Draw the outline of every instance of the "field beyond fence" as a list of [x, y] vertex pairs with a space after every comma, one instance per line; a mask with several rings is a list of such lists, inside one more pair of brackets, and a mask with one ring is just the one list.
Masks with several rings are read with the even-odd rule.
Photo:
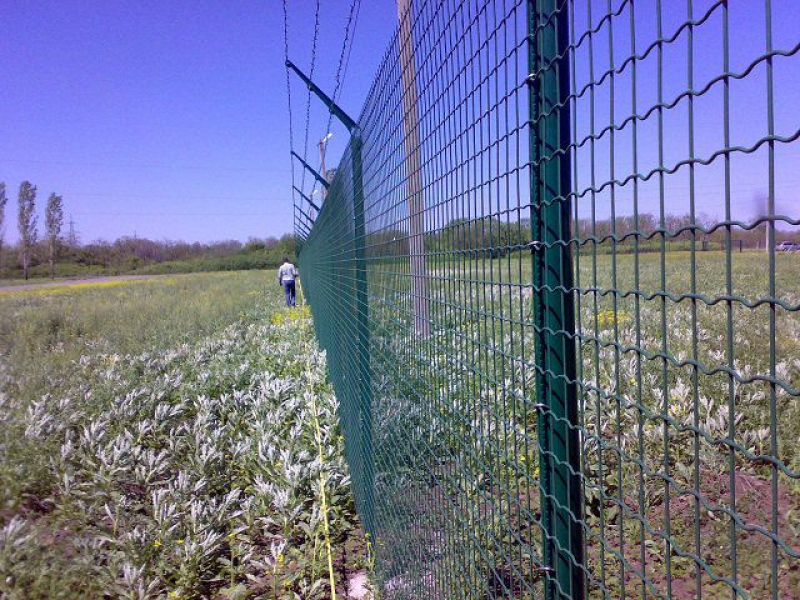
[[800, 213], [795, 195], [800, 121], [792, 107], [800, 79], [800, 39], [790, 23], [798, 10], [787, 2], [481, 0], [474, 2], [402, 1], [400, 21], [357, 121], [340, 116], [352, 135], [324, 200], [310, 228], [298, 219], [298, 262], [338, 401], [358, 511], [376, 549], [376, 579], [385, 599], [741, 598], [786, 600], [800, 595], [800, 254], [778, 251], [778, 242], [798, 239]]

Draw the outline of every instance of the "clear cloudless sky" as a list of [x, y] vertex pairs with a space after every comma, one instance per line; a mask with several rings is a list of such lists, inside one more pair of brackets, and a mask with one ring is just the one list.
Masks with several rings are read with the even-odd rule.
[[[278, 0], [173, 0], [165, 1], [81, 0], [0, 0], [0, 181], [6, 181], [8, 197], [6, 240], [16, 241], [16, 200], [20, 181], [27, 179], [37, 185], [40, 212], [50, 192], [61, 193], [83, 242], [136, 234], [143, 237], [207, 241], [276, 235], [293, 231], [282, 3]], [[356, 117], [396, 24], [395, 0], [364, 0], [361, 4], [349, 66], [341, 97], [341, 104]], [[316, 71], [321, 86], [332, 89], [351, 0], [322, 0]], [[305, 68], [310, 67], [315, 0], [288, 0], [290, 57]], [[306, 101], [303, 87], [293, 82], [296, 136], [301, 138]], [[330, 152], [335, 164], [345, 132], [335, 128]], [[325, 113], [315, 104], [316, 129], [324, 128]]]
[[[282, 0], [57, 0], [0, 0], [0, 181], [6, 181], [10, 200], [5, 239], [16, 240], [16, 199], [20, 181], [28, 179], [38, 186], [40, 213], [49, 192], [61, 193], [83, 241], [137, 234], [143, 237], [205, 241], [279, 235], [293, 230]], [[396, 26], [396, 0], [361, 0], [351, 55], [339, 104], [356, 119]], [[747, 78], [731, 81], [731, 144], [749, 146], [766, 134], [766, 66], [760, 63]], [[321, 0], [314, 80], [331, 94], [352, 0]], [[765, 50], [764, 0], [730, 0], [731, 70], [738, 73]], [[750, 219], [763, 212], [767, 170], [765, 146], [755, 154], [733, 157], [730, 205], [735, 219]], [[775, 58], [775, 133], [790, 136], [799, 128], [800, 60], [796, 56]], [[704, 158], [723, 146], [721, 85], [696, 100], [696, 153]], [[800, 154], [796, 144], [776, 144], [776, 212], [797, 217]], [[697, 88], [722, 72], [721, 11], [717, 11], [697, 30], [695, 67]], [[309, 71], [316, 0], [287, 0], [289, 19], [289, 58]], [[772, 0], [774, 48], [794, 49], [800, 24], [800, 0]], [[720, 219], [726, 203], [721, 160], [698, 173], [699, 210]], [[686, 88], [686, 36], [665, 49], [664, 97], [670, 100]], [[667, 165], [687, 156], [685, 103], [665, 115]], [[638, 169], [646, 172], [657, 165], [655, 116], [640, 124]], [[640, 108], [656, 102], [655, 52], [639, 64]], [[315, 98], [311, 103], [308, 160], [317, 165], [317, 141], [325, 134], [327, 111]], [[303, 148], [307, 89], [292, 76], [295, 148]], [[668, 211], [682, 214], [689, 209], [685, 171], [667, 179]], [[654, 0], [637, 1], [637, 29], [652, 39], [656, 21]], [[686, 1], [663, 3], [664, 29], [670, 32], [686, 19]], [[327, 166], [336, 166], [347, 139], [347, 131], [334, 121]], [[642, 210], [658, 213], [659, 198], [655, 177], [641, 189]], [[595, 74], [604, 71], [606, 28], [595, 36]], [[608, 94], [600, 89], [594, 98], [597, 129], [609, 111]], [[629, 50], [624, 23], [615, 25], [615, 48], [621, 61]], [[578, 156], [578, 184], [585, 187], [590, 176], [587, 145]], [[589, 131], [587, 95], [578, 106], [579, 139]], [[619, 115], [630, 114], [621, 76], [615, 101]], [[617, 153], [618, 174], [631, 172], [630, 155], [625, 147]], [[695, 0], [694, 15], [703, 15], [716, 2]], [[601, 180], [608, 168], [601, 151], [595, 162]], [[590, 0], [597, 16], [605, 13], [607, 0]], [[589, 77], [586, 64], [577, 61], [577, 79]], [[607, 217], [608, 200], [602, 199], [598, 217]], [[586, 2], [574, 4], [585, 12]]]

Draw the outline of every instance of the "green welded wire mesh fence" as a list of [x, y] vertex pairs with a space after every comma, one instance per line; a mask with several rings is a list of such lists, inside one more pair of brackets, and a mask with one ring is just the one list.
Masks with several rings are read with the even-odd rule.
[[796, 199], [800, 92], [800, 10], [793, 0], [415, 0], [401, 3], [401, 18], [320, 211], [302, 217], [300, 273], [338, 398], [356, 502], [376, 557], [376, 573], [384, 598], [800, 598], [800, 256], [787, 241], [800, 242], [800, 200]]

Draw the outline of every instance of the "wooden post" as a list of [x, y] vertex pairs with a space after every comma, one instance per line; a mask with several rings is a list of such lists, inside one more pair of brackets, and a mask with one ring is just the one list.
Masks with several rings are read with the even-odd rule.
[[422, 175], [421, 171], [418, 102], [412, 28], [413, 20], [411, 12], [412, 0], [397, 0], [399, 24], [399, 45], [402, 87], [404, 140], [406, 159], [406, 189], [409, 220], [409, 242], [411, 281], [415, 333], [426, 338], [430, 333], [429, 292], [426, 276], [424, 212], [424, 200], [422, 192]]

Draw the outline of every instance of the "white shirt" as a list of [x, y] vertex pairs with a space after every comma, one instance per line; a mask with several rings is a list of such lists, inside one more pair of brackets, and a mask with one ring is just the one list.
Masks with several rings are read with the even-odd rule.
[[298, 274], [297, 270], [293, 264], [287, 262], [282, 265], [279, 269], [278, 275], [279, 283], [293, 282]]

